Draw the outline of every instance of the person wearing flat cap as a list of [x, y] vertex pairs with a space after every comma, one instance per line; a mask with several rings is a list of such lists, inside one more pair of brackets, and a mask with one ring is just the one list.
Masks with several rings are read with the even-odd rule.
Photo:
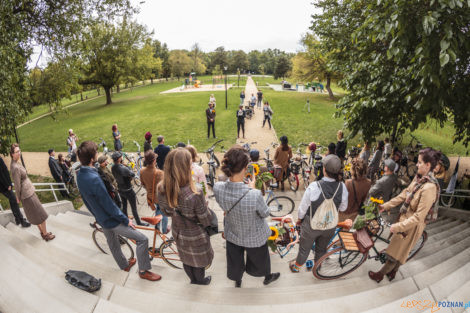
[[129, 202], [132, 210], [132, 213], [137, 224], [137, 225], [148, 226], [148, 224], [141, 221], [138, 214], [137, 210], [136, 195], [132, 187], [131, 180], [136, 176], [129, 168], [122, 164], [122, 156], [121, 152], [117, 151], [113, 153], [112, 157], [114, 164], [112, 167], [112, 173], [116, 180], [118, 185], [118, 190], [122, 201], [122, 205], [123, 213], [128, 217], [127, 206], [127, 202]]
[[371, 197], [378, 198], [382, 198], [385, 202], [389, 201], [391, 197], [392, 191], [397, 180], [397, 176], [393, 173], [397, 164], [391, 159], [386, 159], [384, 162], [384, 174], [371, 188], [369, 192], [369, 198]]
[[316, 263], [327, 251], [327, 247], [330, 240], [334, 234], [336, 226], [330, 229], [322, 230], [312, 230], [310, 223], [311, 217], [316, 217], [314, 213], [320, 206], [325, 199], [332, 199], [336, 208], [341, 212], [347, 210], [348, 200], [348, 192], [344, 183], [339, 181], [339, 174], [342, 167], [342, 163], [339, 157], [333, 154], [329, 154], [323, 160], [323, 178], [319, 181], [312, 182], [305, 191], [298, 210], [298, 219], [297, 224], [301, 224], [301, 233], [299, 251], [296, 260], [291, 262], [289, 266], [292, 272], [298, 272], [302, 266], [308, 259], [313, 243], [315, 243], [315, 254], [314, 259]]
[[108, 158], [105, 154], [98, 157], [98, 172], [105, 186], [108, 193], [119, 208], [121, 208], [122, 203], [118, 191], [118, 186], [116, 181], [111, 171], [108, 167]]

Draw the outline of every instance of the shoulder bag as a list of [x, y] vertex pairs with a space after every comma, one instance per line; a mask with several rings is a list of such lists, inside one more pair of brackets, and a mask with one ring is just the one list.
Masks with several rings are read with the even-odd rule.
[[189, 221], [205, 230], [208, 235], [211, 236], [215, 235], [219, 233], [218, 226], [218, 221], [217, 216], [214, 211], [209, 208], [208, 209], [208, 210], [211, 215], [211, 223], [210, 225], [206, 227], [204, 226], [200, 223], [190, 219], [186, 217], [179, 211], [175, 208], [175, 212], [181, 217], [184, 219]]

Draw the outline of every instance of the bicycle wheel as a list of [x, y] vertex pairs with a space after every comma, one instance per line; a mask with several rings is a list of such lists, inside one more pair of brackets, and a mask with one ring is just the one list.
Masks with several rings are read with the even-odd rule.
[[174, 268], [181, 269], [183, 268], [183, 264], [179, 257], [175, 240], [174, 239], [170, 239], [168, 240], [163, 242], [160, 247], [159, 249], [162, 260], [170, 266]]
[[421, 236], [415, 245], [410, 252], [408, 257], [407, 260], [408, 261], [414, 257], [422, 248], [427, 240], [428, 235], [427, 234], [424, 230]]
[[213, 166], [209, 166], [209, 173], [207, 177], [207, 182], [210, 187], [213, 187], [215, 183], [215, 168]]
[[[95, 229], [92, 234], [93, 240], [98, 249], [103, 253], [111, 255], [111, 252], [108, 245], [107, 240], [102, 230], [98, 229]], [[134, 252], [132, 248], [127, 239], [123, 238], [124, 237], [119, 236], [119, 240], [121, 247], [122, 252], [124, 255], [126, 259], [134, 258]]]
[[288, 181], [290, 186], [290, 189], [295, 192], [296, 191], [298, 190], [299, 186], [299, 182], [298, 175], [296, 174], [290, 173], [288, 177]]
[[267, 205], [270, 210], [270, 215], [274, 217], [282, 217], [293, 212], [295, 205], [294, 201], [290, 198], [286, 196], [274, 196], [267, 204]]
[[363, 254], [358, 251], [346, 251], [342, 246], [329, 251], [324, 255], [316, 262], [312, 271], [314, 276], [319, 279], [324, 280], [329, 280], [339, 278], [347, 275], [355, 270], [360, 266], [367, 260], [368, 252]]
[[450, 193], [448, 194], [444, 193], [440, 195], [440, 199], [441, 203], [443, 206], [448, 208], [453, 207], [456, 201], [456, 197], [452, 196], [454, 195], [454, 193]]

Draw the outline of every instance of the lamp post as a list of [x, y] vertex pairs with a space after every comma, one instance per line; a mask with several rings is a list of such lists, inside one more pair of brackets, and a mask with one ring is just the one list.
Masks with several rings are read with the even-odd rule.
[[238, 84], [237, 84], [239, 88], [240, 74], [240, 70], [241, 69], [237, 68], [238, 80]]
[[225, 106], [226, 110], [228, 108], [227, 97], [227, 70], [228, 68], [225, 64], [224, 68], [225, 72]]

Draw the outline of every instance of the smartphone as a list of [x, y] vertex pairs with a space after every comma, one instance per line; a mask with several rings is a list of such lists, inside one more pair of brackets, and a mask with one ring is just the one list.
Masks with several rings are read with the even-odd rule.
[[254, 176], [254, 168], [252, 164], [249, 164], [247, 168], [247, 173], [252, 179]]

